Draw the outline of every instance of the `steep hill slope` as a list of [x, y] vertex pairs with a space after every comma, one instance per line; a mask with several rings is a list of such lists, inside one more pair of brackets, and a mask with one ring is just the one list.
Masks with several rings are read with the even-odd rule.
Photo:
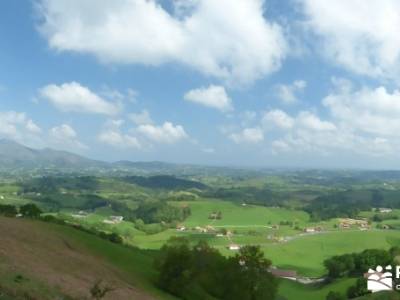
[[152, 265], [152, 257], [142, 251], [128, 248], [105, 241], [94, 236], [69, 227], [36, 221], [0, 217], [0, 300], [5, 295], [9, 295], [14, 299], [90, 299], [90, 290], [100, 279], [102, 285], [113, 288], [104, 299], [170, 299], [172, 298], [156, 289], [152, 283], [156, 275]]

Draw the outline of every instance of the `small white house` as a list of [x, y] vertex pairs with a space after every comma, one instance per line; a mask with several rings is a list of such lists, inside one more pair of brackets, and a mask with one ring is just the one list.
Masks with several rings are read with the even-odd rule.
[[240, 246], [236, 244], [230, 244], [228, 248], [230, 250], [235, 251], [240, 250]]
[[388, 208], [379, 208], [379, 212], [382, 213], [391, 213], [392, 211], [392, 209]]
[[184, 226], [179, 226], [179, 228], [178, 226], [176, 230], [180, 232], [186, 231], [186, 227]]
[[305, 228], [304, 231], [304, 232], [309, 233], [315, 233], [316, 232], [315, 228], [311, 227], [307, 227], [309, 228]]
[[103, 223], [108, 224], [117, 224], [123, 221], [123, 216], [111, 216], [107, 219], [103, 220]]
[[114, 223], [119, 223], [123, 221], [124, 217], [122, 216], [110, 216], [110, 220], [116, 222]]

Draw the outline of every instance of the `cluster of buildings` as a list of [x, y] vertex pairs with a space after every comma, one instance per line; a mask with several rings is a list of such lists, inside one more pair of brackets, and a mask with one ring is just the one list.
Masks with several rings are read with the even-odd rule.
[[124, 216], [111, 216], [107, 219], [103, 220], [103, 223], [108, 224], [118, 224], [122, 222], [124, 218], [122, 217]]
[[79, 211], [79, 212], [75, 214], [71, 214], [72, 217], [77, 218], [84, 218], [88, 216], [88, 213], [84, 211], [80, 210], [82, 211]]
[[367, 220], [368, 219], [359, 219], [345, 218], [341, 218], [343, 219], [339, 219], [339, 228], [344, 229], [349, 229], [355, 226], [359, 227], [361, 230], [365, 230], [370, 229], [370, 225]]
[[378, 208], [378, 210], [377, 208], [378, 212], [383, 213], [391, 213], [393, 210], [390, 208]]
[[308, 227], [304, 228], [303, 232], [304, 231], [306, 233], [316, 233], [324, 231], [322, 230], [324, 229], [320, 226], [315, 226], [317, 227]]

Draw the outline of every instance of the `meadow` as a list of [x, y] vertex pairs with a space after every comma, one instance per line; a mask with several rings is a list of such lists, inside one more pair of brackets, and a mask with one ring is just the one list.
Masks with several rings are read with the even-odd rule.
[[[338, 223], [337, 219], [321, 222], [311, 222], [307, 213], [303, 211], [272, 207], [264, 207], [253, 205], [243, 205], [217, 200], [201, 200], [193, 201], [171, 202], [172, 205], [183, 206], [190, 206], [192, 214], [178, 226], [185, 226], [186, 231], [179, 231], [173, 227], [154, 234], [147, 234], [135, 228], [133, 223], [124, 221], [116, 225], [104, 224], [103, 220], [111, 213], [103, 208], [83, 218], [73, 218], [65, 211], [60, 216], [87, 226], [120, 234], [128, 244], [144, 249], [158, 250], [170, 238], [174, 236], [186, 237], [194, 244], [201, 240], [206, 241], [226, 255], [232, 255], [236, 252], [228, 249], [230, 244], [247, 245], [260, 245], [265, 254], [277, 267], [295, 270], [303, 276], [319, 277], [324, 275], [323, 261], [331, 256], [357, 252], [370, 248], [378, 248], [387, 249], [393, 246], [400, 245], [400, 236], [398, 230], [379, 230], [374, 228], [375, 223], [370, 230], [362, 231], [357, 228], [343, 230], [334, 225]], [[224, 229], [233, 232], [231, 236], [220, 236], [213, 232], [201, 233], [196, 228], [204, 228], [208, 226], [212, 227], [216, 230]], [[303, 228], [321, 226], [324, 231], [317, 233], [304, 233]], [[210, 214], [219, 210], [222, 214], [222, 218], [218, 220], [208, 218]], [[291, 226], [278, 224], [288, 221], [293, 222], [300, 228], [295, 229]], [[367, 211], [361, 215], [368, 215]]]
[[[0, 203], [19, 205], [29, 202], [34, 202], [43, 208], [46, 215], [52, 215], [71, 223], [97, 231], [118, 234], [126, 245], [133, 246], [139, 250], [131, 254], [126, 248], [115, 245], [107, 246], [95, 239], [85, 239], [85, 235], [63, 228], [57, 229], [74, 239], [119, 269], [138, 278], [138, 285], [141, 281], [144, 289], [156, 290], [153, 285], [156, 272], [153, 265], [153, 255], [172, 237], [185, 237], [193, 245], [200, 241], [205, 241], [226, 256], [234, 256], [238, 250], [230, 250], [229, 246], [257, 245], [276, 268], [296, 271], [300, 277], [320, 278], [325, 276], [327, 272], [323, 264], [324, 260], [336, 255], [359, 252], [370, 248], [387, 249], [393, 246], [400, 246], [400, 209], [394, 209], [390, 215], [377, 212], [366, 205], [377, 193], [369, 189], [357, 189], [346, 191], [338, 184], [333, 192], [328, 185], [318, 185], [312, 180], [304, 185], [298, 178], [293, 184], [279, 175], [263, 178], [246, 178], [242, 180], [229, 178], [205, 177], [202, 182], [213, 186], [202, 190], [195, 188], [183, 189], [179, 187], [170, 188], [146, 187], [137, 184], [158, 184], [155, 180], [143, 181], [139, 178], [86, 178], [81, 182], [80, 178], [55, 179], [49, 187], [44, 179], [25, 185], [22, 190], [17, 184], [0, 184], [0, 194], [5, 196]], [[323, 212], [323, 206], [314, 205], [307, 211], [307, 206], [319, 195], [335, 195], [323, 201], [333, 200], [331, 213], [335, 214], [334, 206], [349, 198], [364, 204], [353, 218], [364, 218], [369, 220], [370, 228], [361, 230], [355, 225], [348, 229], [339, 228], [339, 217], [315, 218], [314, 212]], [[307, 285], [286, 280], [281, 281], [279, 292], [280, 298], [291, 300], [324, 299], [329, 291], [345, 292], [349, 286], [354, 285], [355, 278], [348, 278], [323, 285]], [[162, 177], [161, 184], [192, 184], [187, 181], [175, 181], [169, 177]], [[124, 215], [124, 221], [113, 224], [103, 222], [113, 216]], [[176, 213], [190, 208], [190, 213], [182, 218]], [[38, 185], [48, 190], [41, 195], [37, 191]], [[383, 195], [390, 194], [390, 202], [395, 198], [392, 192], [383, 191]], [[163, 222], [163, 218], [177, 216], [172, 220]], [[380, 229], [386, 224], [391, 229]], [[133, 184], [129, 180], [139, 180]], [[229, 200], [230, 192], [234, 198]], [[276, 203], [282, 200], [282, 206]], [[126, 264], [130, 260], [135, 264]], [[142, 216], [136, 213], [141, 210]], [[276, 193], [282, 193], [278, 198]]]

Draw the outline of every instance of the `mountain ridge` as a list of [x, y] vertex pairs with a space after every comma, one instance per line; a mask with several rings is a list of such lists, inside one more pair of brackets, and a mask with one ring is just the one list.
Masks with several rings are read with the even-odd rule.
[[48, 148], [40, 149], [35, 149], [21, 144], [15, 141], [6, 139], [0, 139], [0, 166], [5, 167], [61, 167], [65, 168], [86, 167], [93, 167], [107, 164], [104, 162], [98, 161], [70, 152]]

